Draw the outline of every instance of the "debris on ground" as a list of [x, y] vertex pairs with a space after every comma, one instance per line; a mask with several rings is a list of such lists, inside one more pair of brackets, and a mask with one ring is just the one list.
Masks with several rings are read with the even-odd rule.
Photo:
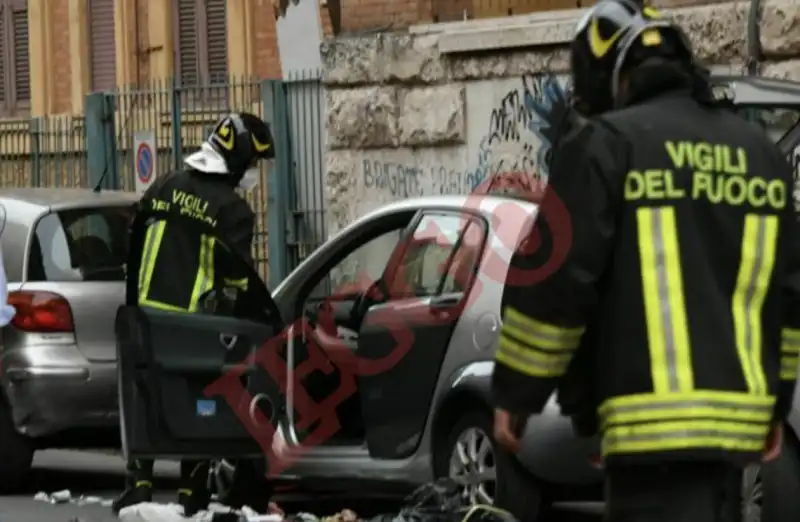
[[34, 495], [34, 500], [39, 501], [46, 502], [50, 504], [71, 504], [80, 506], [99, 505], [105, 507], [111, 507], [113, 500], [91, 495], [82, 495], [76, 498], [72, 494], [69, 490], [61, 490], [49, 494], [45, 492], [39, 492]]
[[177, 504], [164, 504], [148, 502], [123, 508], [118, 515], [121, 522], [185, 522], [189, 520], [196, 522], [281, 522], [285, 518], [281, 514], [259, 514], [245, 505], [240, 511], [220, 504], [212, 503], [208, 510], [202, 511], [187, 519], [183, 514], [183, 507]]
[[404, 506], [399, 512], [383, 514], [372, 518], [367, 522], [517, 522], [516, 518], [506, 511], [489, 505], [471, 505], [468, 500], [464, 497], [462, 488], [451, 479], [441, 479], [437, 481], [421, 486], [405, 499]]

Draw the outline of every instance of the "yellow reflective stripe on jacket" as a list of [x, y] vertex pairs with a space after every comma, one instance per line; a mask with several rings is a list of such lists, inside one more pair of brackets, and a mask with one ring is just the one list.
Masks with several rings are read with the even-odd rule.
[[745, 452], [761, 452], [765, 445], [765, 439], [769, 430], [769, 424], [757, 425], [740, 422], [694, 420], [692, 421], [640, 424], [610, 428], [604, 433], [602, 443], [602, 454], [607, 455], [618, 453], [632, 453], [703, 448]]
[[798, 367], [800, 364], [800, 330], [787, 328], [782, 329], [781, 354], [781, 359], [780, 378], [783, 380], [788, 380], [792, 381], [797, 380], [798, 374]]
[[800, 329], [783, 328], [781, 334], [781, 351], [782, 355], [800, 355]]
[[563, 375], [566, 371], [573, 354], [569, 352], [552, 354], [536, 350], [518, 343], [507, 336], [501, 336], [495, 360], [517, 371], [531, 376], [542, 377], [557, 377]]
[[664, 394], [639, 394], [608, 399], [598, 408], [603, 434], [603, 454], [644, 452], [696, 448], [717, 448], [736, 451], [761, 451], [772, 417], [775, 398], [771, 396], [755, 395], [742, 392], [723, 392], [707, 390], [697, 390], [686, 393]]
[[198, 269], [190, 301], [189, 311], [193, 312], [197, 310], [201, 297], [214, 288], [214, 254], [215, 238], [204, 234], [201, 236], [198, 265]]
[[139, 273], [139, 303], [146, 301], [152, 279], [153, 273], [166, 226], [166, 221], [158, 221], [149, 225], [146, 233]]
[[673, 207], [641, 208], [637, 210], [637, 225], [644, 301], [651, 362], [651, 371], [654, 390], [659, 393], [686, 391], [693, 389], [693, 373], [680, 258], [675, 211]]
[[145, 306], [156, 309], [164, 311], [179, 312], [189, 312], [189, 309], [178, 306], [149, 299], [139, 299], [139, 306]]
[[767, 389], [766, 378], [762, 363], [762, 326], [761, 317], [763, 304], [767, 293], [774, 264], [776, 243], [779, 225], [777, 216], [763, 216], [748, 214], [745, 218], [741, 249], [741, 261], [732, 303], [732, 310], [737, 351], [747, 386], [751, 392], [765, 394]]
[[224, 284], [229, 287], [237, 288], [241, 290], [246, 291], [248, 287], [248, 279], [249, 278], [245, 277], [240, 279], [234, 279], [224, 278]]
[[769, 422], [772, 415], [775, 398], [771, 396], [753, 395], [742, 392], [733, 392], [706, 390], [696, 390], [691, 392], [659, 395], [651, 393], [614, 397], [603, 402], [597, 411], [603, 428], [616, 424], [637, 423], [668, 420], [679, 420], [697, 418], [727, 420], [736, 420], [752, 422]]
[[525, 315], [511, 307], [506, 307], [497, 351], [495, 357], [497, 362], [503, 364], [511, 369], [530, 376], [548, 378], [561, 376], [565, 374], [575, 349], [578, 347], [584, 328], [563, 328], [536, 320]]
[[574, 350], [579, 345], [581, 336], [586, 329], [582, 327], [572, 328], [565, 328], [539, 321], [528, 316], [507, 305], [504, 311], [502, 332], [510, 334], [518, 340], [528, 345], [534, 346], [540, 349], [557, 351], [564, 350]]

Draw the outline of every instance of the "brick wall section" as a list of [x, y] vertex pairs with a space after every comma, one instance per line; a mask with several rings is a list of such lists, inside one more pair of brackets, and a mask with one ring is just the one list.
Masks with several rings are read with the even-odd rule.
[[[592, 6], [596, 0], [341, 0], [343, 33], [355, 33], [379, 30], [384, 28], [401, 29], [417, 23], [429, 23], [433, 21], [451, 21], [463, 19], [465, 14], [470, 19], [500, 17], [552, 10], [569, 9]], [[660, 7], [671, 8], [722, 2], [726, 0], [653, 0], [654, 4]], [[325, 36], [330, 37], [329, 17], [325, 8], [321, 6], [321, 12]]]
[[282, 77], [282, 72], [279, 53], [277, 47], [276, 21], [274, 9], [272, 2], [263, 0], [258, 2], [251, 0], [255, 3], [253, 11], [256, 19], [252, 48], [255, 54], [254, 72], [256, 76], [266, 79], [277, 79]]
[[727, 0], [653, 0], [653, 4], [659, 7], [667, 8], [671, 8], [693, 6], [710, 4], [721, 3]]
[[54, 114], [69, 114], [73, 112], [72, 103], [72, 80], [70, 54], [69, 24], [65, 22], [69, 19], [69, 0], [49, 0], [50, 15], [52, 20], [51, 29], [51, 41], [53, 57], [51, 75], [52, 80], [53, 97], [50, 109]]
[[419, 22], [421, 17], [419, 0], [341, 0], [342, 33], [347, 33], [385, 29], [393, 29], [404, 28]]
[[322, 1], [319, 4], [319, 9], [321, 22], [323, 33], [323, 38], [330, 38], [333, 36], [333, 32], [330, 14], [328, 8], [322, 5]]

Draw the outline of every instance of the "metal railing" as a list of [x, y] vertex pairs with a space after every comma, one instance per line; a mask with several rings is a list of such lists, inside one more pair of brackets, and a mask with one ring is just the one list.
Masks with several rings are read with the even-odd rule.
[[[260, 80], [233, 78], [228, 83], [212, 84], [194, 88], [182, 86], [170, 80], [152, 82], [144, 87], [107, 93], [114, 111], [116, 141], [114, 155], [116, 163], [115, 168], [122, 189], [131, 191], [135, 189], [135, 154], [133, 150], [134, 134], [141, 131], [152, 131], [156, 142], [155, 174], [160, 175], [183, 168], [183, 158], [200, 147], [217, 122], [226, 114], [235, 111], [251, 112], [260, 116], [264, 115]], [[256, 229], [253, 252], [254, 260], [261, 276], [267, 279], [268, 273], [267, 234], [267, 189], [266, 171], [264, 171], [262, 181], [256, 189], [246, 196], [256, 215]]]
[[88, 183], [87, 172], [87, 155], [83, 117], [54, 116], [15, 121], [0, 122], [0, 187], [86, 187]]
[[277, 161], [270, 171], [262, 170], [262, 183], [246, 196], [256, 215], [254, 256], [260, 275], [275, 284], [326, 240], [325, 207], [325, 98], [320, 71], [305, 71], [290, 75], [286, 80], [231, 79], [226, 83], [214, 83], [194, 88], [183, 87], [170, 80], [153, 82], [142, 87], [86, 95], [86, 115], [75, 117], [49, 117], [0, 122], [0, 187], [95, 187], [133, 191], [136, 187], [134, 136], [143, 132], [153, 136], [155, 146], [154, 171], [156, 176], [182, 168], [184, 156], [199, 148], [220, 118], [231, 111], [246, 111], [259, 115], [271, 124], [276, 143]]

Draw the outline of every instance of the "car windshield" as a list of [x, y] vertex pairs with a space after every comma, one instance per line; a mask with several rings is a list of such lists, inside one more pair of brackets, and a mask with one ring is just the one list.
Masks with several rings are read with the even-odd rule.
[[133, 206], [122, 206], [83, 208], [56, 211], [44, 216], [38, 221], [30, 247], [27, 280], [32, 281], [123, 281], [125, 277], [125, 267], [127, 255], [129, 225], [133, 212]]

